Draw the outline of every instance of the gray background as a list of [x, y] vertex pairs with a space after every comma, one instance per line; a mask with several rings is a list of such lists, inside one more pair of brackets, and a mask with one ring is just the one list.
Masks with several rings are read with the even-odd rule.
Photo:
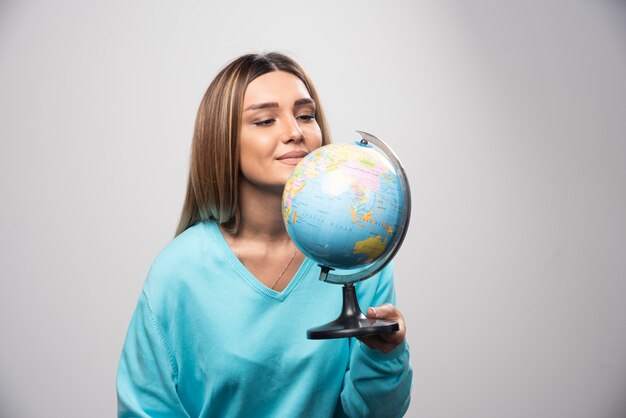
[[410, 417], [447, 418], [511, 417], [620, 418], [626, 415], [626, 4], [622, 1], [392, 1], [352, 0], [328, 2], [256, 1], [232, 2], [188, 1], [0, 1], [0, 278], [0, 416], [5, 417], [109, 417], [115, 415], [115, 372], [125, 332], [150, 262], [172, 237], [183, 198], [195, 110], [209, 81], [223, 64], [241, 53], [274, 50], [291, 54], [311, 72], [325, 105], [336, 141], [356, 140], [355, 129], [369, 131], [387, 141], [402, 158], [411, 182], [414, 202], [410, 232], [396, 259], [398, 303], [407, 318], [415, 377]]

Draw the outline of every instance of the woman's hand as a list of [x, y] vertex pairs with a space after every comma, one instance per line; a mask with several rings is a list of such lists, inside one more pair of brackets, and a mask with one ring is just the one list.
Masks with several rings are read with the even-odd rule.
[[406, 328], [404, 318], [401, 312], [391, 304], [388, 303], [377, 307], [372, 307], [368, 308], [367, 313], [368, 318], [373, 318], [395, 322], [399, 323], [399, 330], [395, 332], [386, 334], [362, 336], [357, 338], [369, 347], [374, 349], [378, 349], [386, 353], [392, 350], [397, 346], [404, 341], [406, 333]]

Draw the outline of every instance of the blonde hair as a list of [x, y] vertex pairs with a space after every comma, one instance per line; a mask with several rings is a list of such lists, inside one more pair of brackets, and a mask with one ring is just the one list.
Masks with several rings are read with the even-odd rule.
[[311, 80], [302, 67], [292, 59], [280, 53], [272, 52], [265, 54], [247, 54], [235, 59], [220, 71], [210, 84], [201, 101], [196, 118], [191, 151], [188, 181], [185, 199], [179, 223], [176, 232], [176, 236], [191, 226], [199, 222], [211, 219], [215, 220], [230, 232], [236, 234], [239, 225], [238, 190], [239, 160], [239, 129], [244, 95], [248, 84], [261, 75], [274, 71], [285, 71], [297, 76], [304, 84], [316, 105], [315, 117], [322, 133], [322, 145], [330, 144], [330, 134], [318, 95]]

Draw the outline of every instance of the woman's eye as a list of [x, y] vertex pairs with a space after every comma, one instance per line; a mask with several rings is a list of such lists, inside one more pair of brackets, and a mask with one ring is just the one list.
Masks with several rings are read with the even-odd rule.
[[315, 119], [315, 115], [313, 114], [306, 114], [298, 116], [298, 119], [306, 121], [310, 121]]
[[259, 126], [269, 126], [273, 124], [274, 123], [274, 119], [267, 119], [255, 122], [254, 121], [254, 125]]

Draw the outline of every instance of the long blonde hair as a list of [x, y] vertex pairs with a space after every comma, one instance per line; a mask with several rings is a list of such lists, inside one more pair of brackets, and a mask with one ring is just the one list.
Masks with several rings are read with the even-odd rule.
[[238, 57], [221, 70], [210, 84], [202, 99], [197, 113], [193, 137], [186, 195], [179, 223], [176, 232], [176, 236], [194, 224], [205, 220], [214, 219], [231, 233], [236, 233], [239, 225], [238, 190], [239, 164], [239, 129], [244, 95], [248, 84], [261, 75], [274, 71], [286, 71], [296, 76], [304, 83], [316, 105], [315, 117], [322, 133], [322, 145], [330, 143], [330, 134], [319, 97], [311, 80], [302, 67], [292, 59], [281, 53], [272, 52], [265, 54], [248, 54]]

